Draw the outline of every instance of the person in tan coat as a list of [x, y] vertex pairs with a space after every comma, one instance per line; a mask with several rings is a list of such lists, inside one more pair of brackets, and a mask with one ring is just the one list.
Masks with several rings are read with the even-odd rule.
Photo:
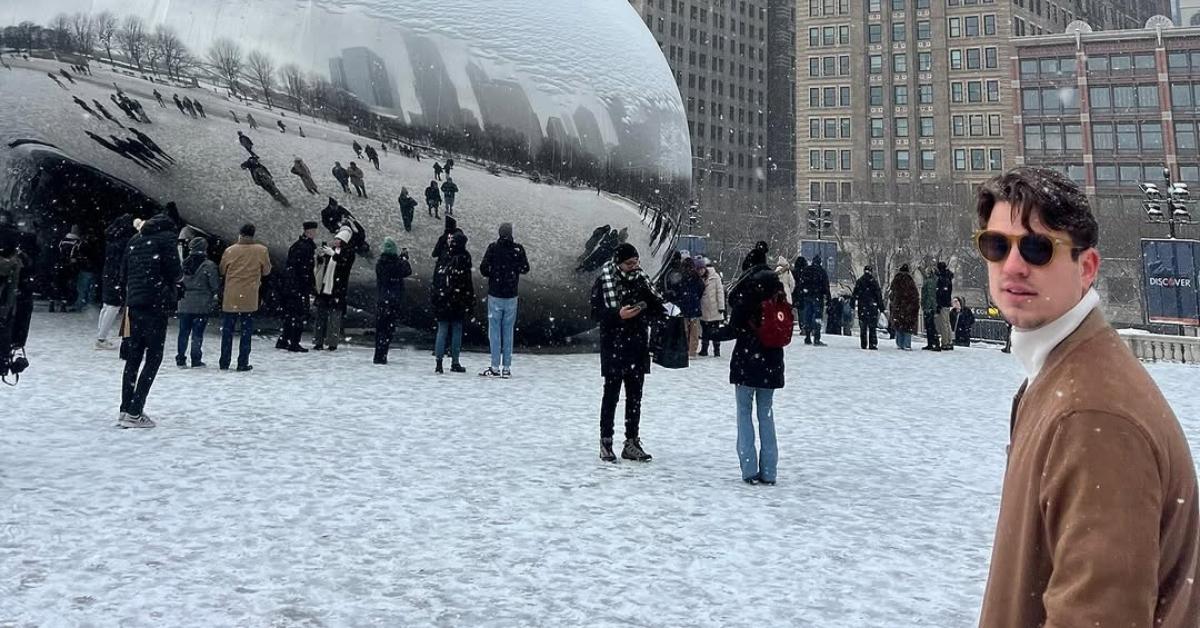
[[1098, 224], [1079, 186], [1056, 171], [1019, 167], [984, 184], [979, 190], [977, 247], [987, 263], [991, 296], [1013, 328], [1012, 351], [1028, 375], [1012, 404], [1008, 456], [988, 582], [979, 622], [982, 628], [1068, 627], [1193, 628], [1200, 624], [1200, 515], [1196, 474], [1187, 439], [1158, 386], [1103, 317], [1094, 284], [1100, 265]]
[[272, 272], [267, 248], [253, 239], [256, 231], [254, 224], [246, 224], [241, 228], [239, 240], [225, 250], [220, 263], [220, 274], [225, 279], [222, 303], [222, 338], [219, 365], [220, 370], [228, 370], [231, 360], [234, 326], [240, 324], [241, 331], [237, 366], [236, 371], [249, 371], [253, 367], [248, 363], [254, 329], [253, 315], [259, 308], [259, 293], [263, 277]]

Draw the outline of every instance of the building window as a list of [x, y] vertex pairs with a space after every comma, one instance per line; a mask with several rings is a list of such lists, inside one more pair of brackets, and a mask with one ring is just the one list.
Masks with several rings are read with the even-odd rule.
[[921, 170], [926, 171], [932, 171], [936, 169], [936, 151], [927, 149], [923, 149], [920, 154], [921, 162]]
[[881, 6], [882, 0], [867, 0], [867, 13], [878, 13], [882, 10]]
[[[841, 45], [848, 45], [850, 42], [850, 30], [848, 25], [839, 26], [838, 33], [839, 31], [839, 41]], [[758, 61], [763, 61], [762, 52], [760, 48]]]
[[894, 105], [899, 106], [908, 106], [908, 87], [904, 85], [894, 85]]
[[815, 87], [809, 89], [809, 104], [810, 108], [816, 108], [820, 106], [820, 89]]
[[[1110, 110], [1112, 106], [1110, 87], [1105, 86], [1101, 87], [1089, 87], [1089, 104], [1091, 109], [1096, 110]], [[1027, 93], [1034, 90], [1026, 90]]]
[[[851, 104], [851, 89], [847, 86], [839, 87], [840, 106], [845, 107], [849, 107]], [[761, 97], [758, 103], [761, 104]]]
[[990, 114], [988, 117], [988, 135], [992, 137], [997, 137], [1001, 135], [1001, 118], [1000, 114]]
[[[851, 196], [852, 186], [850, 182], [841, 182], [840, 186], [841, 198], [843, 201], [847, 201], [851, 200]], [[850, 218], [844, 214], [839, 217], [839, 229], [842, 218]]]
[[998, 55], [997, 48], [993, 47], [988, 47], [984, 49], [985, 53], [985, 67], [989, 69], [994, 69], [998, 68]]
[[837, 182], [825, 182], [823, 194], [826, 201], [837, 201]]
[[933, 104], [934, 100], [934, 86], [930, 84], [923, 84], [918, 86], [919, 88], [919, 104]]
[[993, 171], [1000, 171], [1002, 168], [1002, 149], [990, 149], [989, 154], [989, 169]]
[[869, 55], [869, 73], [873, 75], [882, 74], [882, 55]]
[[817, 139], [820, 137], [821, 127], [821, 120], [818, 118], [810, 118], [809, 121], [810, 126], [809, 131], [809, 137], [812, 139]]
[[968, 117], [969, 129], [969, 135], [972, 137], [979, 137], [984, 135], [984, 116], [980, 114], [973, 114]]
[[966, 170], [967, 164], [966, 149], [954, 149], [954, 166], [955, 170]]
[[896, 73], [907, 73], [908, 70], [907, 65], [907, 55], [904, 53], [893, 54], [892, 62], [892, 70]]
[[1197, 128], [1196, 123], [1189, 121], [1183, 122], [1175, 122], [1174, 125], [1176, 147], [1179, 152], [1195, 152], [1197, 149]]
[[841, 139], [851, 139], [851, 131], [852, 127], [850, 118], [841, 118], [840, 121]]
[[925, 138], [933, 137], [935, 133], [935, 117], [921, 117], [919, 121], [919, 133], [920, 137]]
[[882, 118], [870, 118], [870, 138], [883, 138], [885, 134], [884, 121]]
[[909, 170], [909, 150], [896, 150], [895, 152], [896, 168], [900, 170]]
[[1082, 151], [1082, 141], [1081, 126], [1078, 124], [1068, 124], [1063, 126], [1064, 146], [1067, 151]]
[[963, 51], [960, 49], [950, 49], [949, 54], [950, 70], [963, 70]]
[[809, 28], [809, 47], [819, 47], [821, 42], [821, 34], [819, 28]]
[[[831, 46], [835, 45], [836, 39], [836, 28], [832, 26], [822, 28], [822, 42], [824, 46]], [[744, 49], [743, 51], [738, 54], [744, 54]]]
[[821, 182], [810, 182], [810, 201], [821, 201]]
[[909, 137], [909, 122], [908, 118], [900, 117], [894, 118], [895, 137]]
[[1163, 141], [1162, 126], [1160, 122], [1145, 122], [1141, 124], [1141, 146], [1144, 151], [1161, 151], [1163, 148]]
[[892, 27], [891, 42], [906, 42], [906, 25], [902, 22], [893, 22]]
[[837, 107], [837, 88], [833, 87], [827, 87], [822, 90], [823, 107]]
[[892, 11], [904, 11], [906, 7], [906, 0], [891, 0]]
[[991, 14], [983, 16], [983, 30], [985, 36], [992, 36], [996, 35], [996, 16]]
[[932, 53], [928, 52], [918, 52], [918, 70], [921, 72], [928, 72], [932, 70]]
[[[839, 154], [840, 169], [846, 171], [851, 170], [852, 166], [851, 159], [851, 150], [841, 150]], [[843, 200], [848, 200], [844, 198]]]
[[[1193, 105], [1193, 85], [1186, 83], [1175, 83], [1171, 85], [1171, 100], [1172, 108], [1178, 110], [1189, 110]], [[1199, 83], [1196, 87], [1200, 87]]]
[[810, 150], [809, 152], [810, 170], [820, 170], [820, 151], [816, 150]]
[[882, 171], [884, 168], [884, 151], [880, 150], [870, 150], [870, 166], [872, 171]]
[[967, 16], [963, 18], [963, 35], [966, 37], [975, 37], [979, 36], [979, 16]]
[[999, 102], [1000, 98], [999, 93], [999, 80], [986, 80], [987, 102]]
[[966, 133], [966, 121], [965, 116], [960, 115], [952, 116], [952, 136], [957, 137], [963, 137]]
[[825, 150], [823, 153], [823, 169], [827, 171], [832, 171], [837, 169], [837, 150]]
[[883, 86], [871, 86], [869, 89], [869, 106], [883, 106]]
[[961, 18], [957, 17], [950, 17], [948, 20], [948, 36], [953, 38], [962, 37], [962, 29]]
[[987, 155], [985, 149], [981, 148], [970, 149], [971, 169], [981, 171], [987, 169]]
[[926, 41], [931, 39], [931, 23], [927, 20], [923, 20], [916, 23], [916, 39], [922, 41]]
[[868, 43], [881, 43], [882, 39], [882, 24], [868, 24], [867, 35]]
[[849, 55], [842, 55], [838, 57], [838, 74], [841, 76], [847, 76], [851, 74], [850, 65], [850, 59]]
[[828, 118], [824, 120], [824, 137], [827, 139], [837, 139], [839, 131], [838, 120], [835, 118]]
[[1138, 85], [1137, 90], [1138, 108], [1145, 110], [1155, 110], [1159, 109], [1158, 85], [1154, 84], [1149, 85]]
[[968, 48], [966, 51], [966, 68], [969, 70], [978, 70], [982, 68], [981, 50], [978, 48]]
[[951, 82], [951, 99], [952, 103], [960, 103], [964, 102], [964, 88], [962, 82]]

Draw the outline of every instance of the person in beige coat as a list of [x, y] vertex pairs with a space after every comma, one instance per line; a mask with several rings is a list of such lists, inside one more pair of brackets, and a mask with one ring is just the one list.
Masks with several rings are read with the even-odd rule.
[[775, 272], [779, 278], [783, 285], [786, 298], [788, 303], [791, 304], [796, 285], [791, 263], [784, 256], [778, 256], [776, 261]]
[[725, 291], [722, 278], [710, 260], [705, 257], [702, 271], [702, 277], [704, 281], [704, 289], [701, 301], [701, 324], [702, 328], [701, 347], [698, 356], [709, 356], [708, 347], [711, 340], [713, 348], [712, 356], [720, 357], [720, 342], [716, 337], [716, 333], [725, 319], [726, 304], [725, 299]]
[[254, 224], [246, 224], [241, 228], [239, 240], [225, 250], [220, 263], [220, 274], [225, 279], [222, 303], [222, 338], [219, 365], [220, 370], [228, 370], [231, 360], [234, 326], [240, 324], [240, 338], [237, 371], [250, 371], [253, 367], [248, 363], [254, 329], [253, 315], [259, 308], [259, 293], [263, 278], [272, 271], [267, 248], [253, 239], [256, 231]]
[[988, 582], [980, 616], [981, 628], [1116, 626], [1150, 628], [1194, 628], [1200, 624], [1200, 499], [1189, 444], [1172, 410], [1151, 377], [1104, 318], [1094, 286], [1100, 265], [1098, 225], [1084, 194], [1075, 183], [1054, 170], [1019, 167], [984, 184], [979, 190], [977, 248], [987, 263], [991, 296], [1013, 328], [1012, 351], [1028, 376], [1012, 402], [1008, 456]]

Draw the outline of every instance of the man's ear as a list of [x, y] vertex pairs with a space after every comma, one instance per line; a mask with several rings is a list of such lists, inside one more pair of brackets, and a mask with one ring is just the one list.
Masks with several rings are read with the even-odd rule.
[[1094, 287], [1101, 264], [1101, 258], [1097, 249], [1093, 247], [1080, 253], [1079, 261], [1081, 268], [1081, 287], [1083, 292]]

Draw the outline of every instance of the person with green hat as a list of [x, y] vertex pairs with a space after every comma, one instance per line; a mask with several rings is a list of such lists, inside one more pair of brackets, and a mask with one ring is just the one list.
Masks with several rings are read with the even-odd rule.
[[377, 304], [375, 364], [387, 365], [387, 356], [404, 297], [404, 279], [413, 274], [407, 250], [400, 251], [395, 241], [389, 237], [384, 239], [380, 255], [376, 265]]

